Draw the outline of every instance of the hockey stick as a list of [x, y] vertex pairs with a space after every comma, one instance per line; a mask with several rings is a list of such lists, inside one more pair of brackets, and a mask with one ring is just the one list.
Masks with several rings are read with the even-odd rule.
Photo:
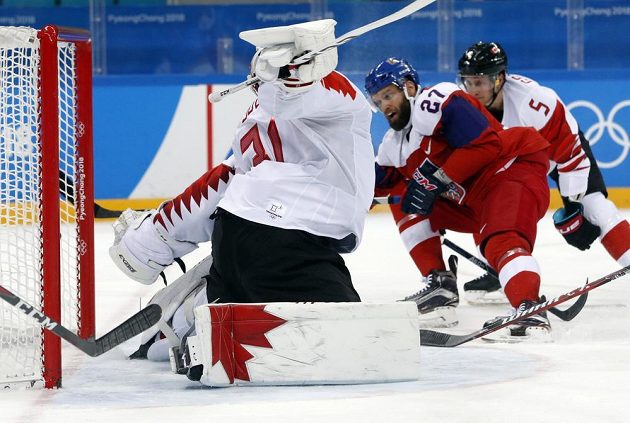
[[41, 311], [32, 306], [4, 287], [0, 286], [0, 298], [17, 308], [25, 314], [37, 320], [41, 326], [68, 342], [88, 355], [94, 357], [99, 356], [150, 328], [160, 320], [162, 312], [161, 307], [156, 304], [152, 304], [138, 312], [121, 324], [103, 336], [95, 340], [87, 340], [80, 337], [59, 323], [47, 316]]
[[396, 204], [400, 203], [402, 197], [398, 196], [388, 196], [386, 197], [375, 197], [372, 202], [372, 205], [385, 204]]
[[434, 331], [430, 330], [420, 329], [421, 345], [441, 347], [454, 347], [485, 336], [500, 329], [539, 313], [547, 310], [568, 300], [586, 293], [598, 287], [621, 277], [630, 272], [630, 266], [627, 266], [591, 282], [587, 282], [584, 286], [575, 289], [550, 300], [539, 303], [523, 311], [502, 319], [490, 326], [465, 335], [457, 335]]
[[[588, 293], [586, 292], [579, 297], [576, 302], [565, 310], [561, 310], [554, 307], [549, 308], [549, 312], [564, 321], [569, 321], [576, 317], [582, 310], [588, 298]], [[443, 244], [451, 249], [490, 274], [494, 278], [498, 281], [498, 276], [497, 272], [484, 262], [446, 238], [443, 239]]]
[[496, 279], [498, 280], [498, 273], [486, 263], [452, 242], [444, 237], [443, 244], [462, 256], [463, 257], [487, 272]]
[[[64, 196], [67, 201], [74, 205], [75, 204], [74, 185], [72, 179], [64, 172], [60, 169], [59, 171], [60, 191]], [[111, 210], [101, 206], [94, 201], [94, 218], [115, 218], [119, 217], [122, 213], [122, 211], [115, 210]]]
[[[299, 65], [307, 62], [326, 51], [344, 44], [353, 39], [368, 32], [401, 19], [427, 6], [436, 0], [416, 0], [398, 11], [392, 14], [350, 31], [335, 39], [333, 43], [324, 47], [320, 50], [307, 53], [293, 60], [289, 65]], [[210, 94], [209, 100], [212, 104], [220, 101], [226, 96], [242, 90], [250, 86], [260, 82], [260, 78], [254, 77], [248, 79], [237, 85], [229, 88], [225, 90]]]
[[123, 211], [117, 210], [111, 210], [99, 205], [95, 201], [94, 206], [94, 217], [97, 218], [117, 218], [121, 215]]
[[[563, 321], [569, 321], [576, 317], [582, 310], [588, 298], [588, 293], [585, 293], [579, 297], [577, 301], [565, 310], [561, 310], [554, 307], [550, 308], [548, 311]], [[498, 280], [498, 273], [484, 262], [444, 237], [443, 244], [450, 248], [454, 251], [481, 268], [487, 271], [490, 275]], [[374, 197], [372, 204], [396, 204], [400, 202], [400, 196], [391, 196], [387, 197]]]

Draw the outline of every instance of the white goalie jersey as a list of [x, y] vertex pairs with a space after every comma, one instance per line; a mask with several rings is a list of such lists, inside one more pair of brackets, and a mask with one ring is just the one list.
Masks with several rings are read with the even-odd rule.
[[360, 242], [364, 221], [372, 201], [374, 182], [374, 156], [370, 133], [371, 111], [365, 97], [349, 80], [339, 73], [333, 72], [313, 86], [310, 90], [297, 93], [287, 92], [271, 82], [263, 84], [258, 88], [258, 98], [250, 108], [237, 130], [233, 144], [235, 174], [218, 206], [242, 218], [259, 223], [282, 228], [303, 230], [313, 234], [343, 240], [339, 247], [340, 252], [353, 251]]
[[365, 218], [371, 204], [374, 186], [374, 156], [370, 133], [371, 111], [363, 94], [343, 75], [333, 72], [306, 91], [290, 93], [271, 83], [260, 85], [258, 99], [250, 108], [237, 130], [233, 144], [234, 155], [202, 176], [177, 197], [162, 204], [159, 209], [148, 213], [126, 211], [115, 225], [116, 239], [109, 252], [113, 261], [123, 272], [136, 281], [147, 284], [153, 283], [161, 271], [177, 257], [182, 257], [197, 248], [198, 244], [211, 240], [214, 223], [210, 216], [219, 207], [247, 220], [280, 228], [300, 230], [338, 240], [336, 248], [341, 253], [353, 251], [360, 243]]

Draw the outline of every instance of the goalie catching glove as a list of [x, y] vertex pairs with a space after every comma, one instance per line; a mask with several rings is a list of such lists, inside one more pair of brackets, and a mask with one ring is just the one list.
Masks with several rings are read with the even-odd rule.
[[556, 228], [569, 244], [583, 251], [589, 249], [594, 240], [599, 236], [601, 232], [600, 228], [587, 220], [583, 215], [584, 211], [582, 204], [573, 202], [568, 202], [565, 208], [558, 209], [553, 215], [554, 224]]
[[114, 243], [109, 250], [110, 257], [119, 269], [129, 277], [138, 282], [149, 285], [155, 282], [162, 271], [178, 257], [189, 251], [178, 244], [185, 244], [171, 238], [161, 226], [153, 224], [153, 217], [157, 211], [137, 211], [127, 208], [113, 225], [115, 236]]
[[311, 51], [318, 51], [335, 42], [334, 28], [336, 21], [329, 19], [325, 19], [288, 26], [265, 28], [256, 30], [244, 31], [239, 34], [240, 38], [256, 46], [257, 50], [252, 60], [251, 67], [252, 74], [264, 82], [273, 82], [279, 79], [282, 80], [282, 86], [289, 91], [296, 90], [312, 85], [312, 82], [320, 80], [329, 74], [336, 68], [338, 60], [336, 46], [314, 57], [308, 62], [298, 65], [288, 65], [293, 59]]

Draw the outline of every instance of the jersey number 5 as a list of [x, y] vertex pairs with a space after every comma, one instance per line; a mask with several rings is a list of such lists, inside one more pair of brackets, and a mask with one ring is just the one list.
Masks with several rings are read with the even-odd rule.
[[[252, 167], [256, 166], [265, 160], [270, 160], [270, 158], [266, 152], [260, 136], [258, 125], [256, 124], [241, 138], [240, 143], [241, 152], [244, 153], [252, 145], [255, 154], [252, 159]], [[271, 143], [275, 160], [282, 163], [284, 161], [280, 136], [276, 125], [274, 119], [271, 119], [267, 130], [267, 134]]]
[[530, 99], [529, 106], [533, 109], [537, 111], [541, 111], [541, 108], [544, 109], [544, 115], [547, 116], [550, 111], [550, 107], [545, 104], [541, 102], [534, 104], [534, 99]]

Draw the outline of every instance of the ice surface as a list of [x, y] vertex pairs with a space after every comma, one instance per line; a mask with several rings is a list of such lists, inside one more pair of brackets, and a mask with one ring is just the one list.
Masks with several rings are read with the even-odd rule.
[[[138, 344], [137, 338], [98, 358], [90, 358], [68, 346], [64, 347], [64, 386], [61, 390], [13, 389], [0, 393], [0, 422], [108, 422], [242, 422], [456, 422], [628, 422], [630, 406], [630, 281], [628, 276], [592, 291], [584, 311], [573, 322], [562, 322], [552, 317], [554, 343], [545, 344], [488, 344], [478, 340], [452, 349], [422, 348], [423, 376], [418, 382], [348, 386], [277, 387], [208, 389], [172, 373], [168, 364], [125, 360]], [[398, 237], [394, 223], [388, 213], [373, 213], [368, 218], [364, 240], [358, 251], [345, 257], [357, 289], [365, 301], [384, 301], [402, 298], [419, 288], [419, 276]], [[565, 244], [547, 216], [539, 225], [539, 236], [535, 254], [543, 270], [543, 292], [549, 298], [616, 269], [617, 265], [597, 242], [588, 252], [581, 252]], [[146, 287], [124, 278], [109, 260], [106, 251], [113, 239], [109, 222], [97, 223], [97, 334], [102, 335], [146, 303], [159, 286]], [[478, 329], [485, 320], [506, 311], [505, 306], [473, 306], [463, 303], [458, 310], [460, 325], [452, 330], [460, 334]], [[460, 258], [460, 285], [481, 273], [475, 266]], [[470, 236], [448, 233], [448, 238], [470, 251], [475, 251]], [[209, 250], [207, 246], [186, 259], [189, 268]], [[169, 269], [167, 276], [172, 280], [178, 276], [179, 270]], [[623, 211], [624, 216], [629, 219], [630, 211]]]

